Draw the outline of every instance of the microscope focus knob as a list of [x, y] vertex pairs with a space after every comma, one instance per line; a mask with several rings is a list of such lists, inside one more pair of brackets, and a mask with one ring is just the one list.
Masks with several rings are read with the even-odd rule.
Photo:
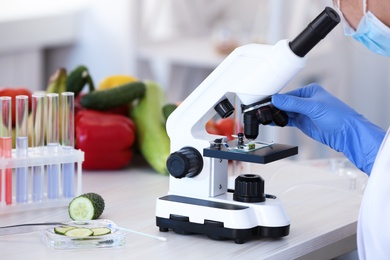
[[203, 159], [201, 155], [197, 149], [190, 147], [184, 147], [178, 151], [173, 153], [168, 157], [166, 165], [169, 172], [173, 177], [178, 178], [189, 177], [193, 177], [199, 174], [203, 167]]
[[251, 174], [243, 174], [238, 176], [235, 180], [235, 188], [233, 198], [235, 201], [246, 202], [261, 202], [265, 201], [264, 185], [264, 181], [259, 175]]

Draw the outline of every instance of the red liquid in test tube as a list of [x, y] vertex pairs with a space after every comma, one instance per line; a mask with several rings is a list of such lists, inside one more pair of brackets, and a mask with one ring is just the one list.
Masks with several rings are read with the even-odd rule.
[[[12, 158], [12, 125], [11, 127], [12, 120], [11, 113], [12, 109], [11, 104], [11, 97], [2, 96], [4, 97], [0, 97], [0, 156], [6, 158]], [[0, 180], [1, 180], [0, 186], [2, 189], [0, 193], [1, 195], [1, 201], [5, 200], [6, 204], [12, 204], [12, 169], [1, 169], [1, 176]], [[5, 185], [1, 182], [5, 179]]]

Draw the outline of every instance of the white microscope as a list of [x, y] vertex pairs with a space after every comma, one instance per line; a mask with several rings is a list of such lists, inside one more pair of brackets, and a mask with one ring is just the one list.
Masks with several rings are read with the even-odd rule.
[[[168, 118], [167, 130], [171, 143], [171, 154], [166, 162], [170, 175], [168, 195], [157, 199], [156, 208], [156, 224], [162, 232], [173, 231], [180, 234], [203, 234], [214, 240], [233, 239], [238, 245], [256, 237], [283, 237], [289, 234], [290, 220], [281, 202], [276, 196], [264, 193], [264, 180], [258, 175], [249, 173], [238, 176], [235, 180], [234, 191], [228, 189], [228, 160], [234, 160], [255, 163], [267, 163], [298, 154], [298, 147], [274, 143], [264, 144], [256, 141], [260, 124], [267, 124], [273, 121], [276, 125], [285, 126], [288, 119], [284, 111], [277, 110], [270, 102], [270, 97], [281, 90], [306, 64], [305, 55], [340, 22], [340, 18], [334, 9], [327, 7], [293, 41], [281, 40], [274, 46], [258, 44], [248, 44], [236, 49], [196, 88]], [[236, 96], [241, 102], [241, 112], [243, 116], [244, 133], [239, 133], [237, 139], [227, 142], [227, 137], [208, 134], [205, 127], [208, 120], [217, 114], [223, 118], [230, 116], [234, 110], [232, 103]]]

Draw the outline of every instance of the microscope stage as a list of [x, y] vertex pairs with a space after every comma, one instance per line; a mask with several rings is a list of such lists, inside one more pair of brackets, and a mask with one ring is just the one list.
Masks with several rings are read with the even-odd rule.
[[221, 147], [215, 146], [204, 148], [203, 153], [203, 157], [208, 157], [224, 159], [240, 161], [264, 164], [279, 160], [284, 158], [298, 154], [298, 147], [284, 144], [273, 143], [272, 145], [266, 146], [262, 148], [251, 151], [243, 151], [231, 150], [225, 149], [222, 145]]

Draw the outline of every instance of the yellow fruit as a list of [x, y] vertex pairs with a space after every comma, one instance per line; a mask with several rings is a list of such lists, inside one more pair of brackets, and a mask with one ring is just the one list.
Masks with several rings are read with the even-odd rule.
[[113, 75], [103, 79], [99, 84], [97, 90], [101, 90], [108, 89], [123, 85], [129, 83], [137, 81], [139, 81], [136, 77], [125, 75]]

